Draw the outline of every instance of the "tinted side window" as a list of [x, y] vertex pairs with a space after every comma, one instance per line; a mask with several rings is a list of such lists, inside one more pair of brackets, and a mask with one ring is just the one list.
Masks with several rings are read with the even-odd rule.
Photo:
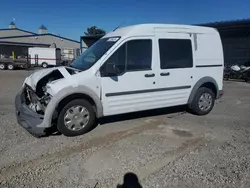
[[125, 56], [126, 58], [125, 52], [126, 54], [126, 44], [123, 44], [119, 49], [114, 52], [104, 64], [101, 68], [100, 70], [101, 74], [101, 76], [110, 76], [107, 73], [106, 69], [106, 65], [108, 64], [112, 64], [115, 65], [117, 70], [119, 70], [119, 73], [121, 73], [125, 72], [126, 59]]
[[129, 71], [143, 70], [147, 70], [151, 69], [152, 55], [152, 41], [150, 40], [133, 40], [128, 42], [127, 43], [127, 65], [126, 70]]
[[109, 64], [113, 64], [118, 69], [120, 74], [125, 72], [128, 71], [134, 71], [147, 70], [151, 69], [152, 55], [152, 40], [146, 39], [142, 39], [140, 40], [132, 40], [125, 43], [114, 52], [104, 64], [101, 68], [100, 70], [101, 74], [101, 76], [109, 76], [107, 73], [106, 69], [106, 65]]
[[191, 40], [187, 39], [159, 39], [160, 60], [160, 65], [161, 69], [165, 69], [184, 68], [188, 68], [193, 67], [193, 62], [192, 47]]

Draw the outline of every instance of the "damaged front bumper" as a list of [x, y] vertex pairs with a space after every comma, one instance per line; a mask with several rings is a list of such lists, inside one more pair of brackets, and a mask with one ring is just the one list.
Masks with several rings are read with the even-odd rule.
[[[18, 93], [15, 99], [16, 116], [19, 124], [34, 136], [39, 137], [43, 136], [52, 131], [53, 131], [52, 121], [57, 118], [57, 114], [55, 108], [59, 99], [55, 97], [61, 89], [74, 83], [71, 79], [71, 75], [79, 73], [80, 71], [76, 69], [62, 66], [63, 67], [57, 67], [40, 70], [35, 72], [26, 78], [22, 86], [21, 92]], [[69, 82], [66, 81], [69, 80]]]
[[37, 113], [31, 109], [26, 105], [25, 100], [24, 92], [22, 91], [19, 93], [18, 93], [15, 99], [15, 104], [17, 121], [19, 125], [20, 125], [24, 128], [35, 137], [40, 137], [46, 135], [45, 128], [43, 127], [38, 127], [38, 125], [39, 125], [43, 122], [44, 116]]

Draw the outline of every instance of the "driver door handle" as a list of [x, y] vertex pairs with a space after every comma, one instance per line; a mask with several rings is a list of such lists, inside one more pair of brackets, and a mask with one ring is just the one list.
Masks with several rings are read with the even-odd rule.
[[169, 76], [171, 74], [168, 72], [164, 72], [159, 75], [163, 76]]
[[145, 74], [145, 77], [154, 77], [156, 75], [153, 73], [151, 74]]

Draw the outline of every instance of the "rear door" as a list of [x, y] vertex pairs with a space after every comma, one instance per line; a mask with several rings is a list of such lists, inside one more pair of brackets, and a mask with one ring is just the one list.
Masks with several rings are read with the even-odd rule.
[[192, 87], [194, 83], [194, 57], [193, 50], [194, 52], [193, 38], [191, 34], [183, 33], [164, 33], [156, 35], [156, 39], [158, 44], [158, 52], [159, 56], [158, 61], [159, 75], [157, 75], [159, 80], [158, 81], [158, 87], [162, 89], [161, 93], [164, 97], [162, 99], [162, 105], [166, 106], [170, 106], [186, 104], [190, 95]]

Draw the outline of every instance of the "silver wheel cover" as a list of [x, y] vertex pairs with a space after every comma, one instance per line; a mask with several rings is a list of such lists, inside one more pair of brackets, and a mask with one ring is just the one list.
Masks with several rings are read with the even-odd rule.
[[77, 105], [69, 108], [64, 115], [64, 123], [67, 128], [72, 131], [78, 131], [82, 129], [89, 123], [90, 115], [89, 111], [83, 106], [79, 105]]
[[198, 105], [200, 110], [205, 111], [211, 110], [210, 109], [212, 105], [213, 100], [211, 94], [207, 93], [203, 93], [199, 99]]

